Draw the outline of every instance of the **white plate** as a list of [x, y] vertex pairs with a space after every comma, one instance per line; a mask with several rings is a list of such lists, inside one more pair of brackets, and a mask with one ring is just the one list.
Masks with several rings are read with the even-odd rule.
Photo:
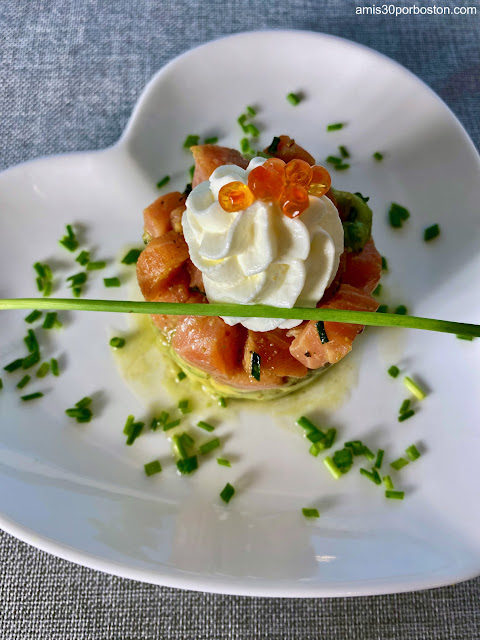
[[[359, 475], [357, 468], [337, 482], [328, 475], [319, 458], [309, 456], [307, 443], [293, 422], [301, 407], [282, 417], [283, 429], [272, 408], [225, 413], [217, 432], [226, 443], [222, 453], [235, 461], [230, 470], [218, 466], [213, 455], [193, 477], [177, 477], [164, 434], [151, 432], [126, 448], [122, 428], [127, 414], [149, 415], [141, 399], [122, 381], [108, 345], [108, 337], [126, 326], [124, 317], [82, 313], [68, 315], [65, 331], [41, 336], [45, 355], [59, 354], [64, 375], [29, 384], [48, 393], [43, 400], [21, 406], [14, 386], [19, 377], [2, 372], [0, 474], [0, 523], [6, 531], [38, 547], [75, 562], [123, 576], [171, 586], [226, 593], [271, 596], [329, 596], [388, 593], [449, 584], [480, 573], [480, 529], [478, 453], [480, 442], [479, 343], [462, 342], [449, 335], [369, 329], [340, 370], [323, 378], [328, 390], [337, 383], [353, 387], [338, 408], [309, 414], [339, 430], [340, 442], [357, 437], [384, 448], [390, 461], [414, 441], [424, 448], [423, 457], [392, 477], [408, 494], [403, 502], [384, 500], [383, 491]], [[461, 125], [436, 95], [402, 67], [371, 50], [340, 39], [319, 34], [286, 31], [240, 34], [199, 47], [168, 64], [147, 86], [119, 143], [105, 151], [41, 159], [14, 168], [0, 175], [1, 236], [0, 297], [35, 295], [32, 263], [40, 259], [71, 264], [73, 258], [55, 244], [67, 222], [83, 224], [87, 247], [98, 247], [97, 258], [119, 256], [125, 246], [141, 239], [143, 207], [156, 197], [155, 182], [166, 173], [172, 175], [172, 187], [183, 187], [191, 160], [181, 147], [186, 134], [221, 135], [221, 143], [235, 146], [242, 135], [235, 120], [248, 103], [258, 105], [262, 147], [277, 133], [289, 133], [321, 160], [343, 143], [351, 150], [351, 170], [332, 174], [336, 186], [370, 195], [375, 217], [374, 238], [391, 265], [384, 286], [393, 302], [405, 302], [415, 314], [479, 322], [478, 282], [480, 277], [479, 158]], [[431, 391], [413, 420], [398, 424], [396, 411], [406, 394], [400, 381], [387, 377], [386, 368], [394, 362], [423, 381]], [[0, 357], [2, 365], [23, 353], [24, 313], [6, 312], [0, 316]], [[95, 421], [83, 427], [66, 418], [63, 411], [86, 394], [95, 393]], [[386, 222], [386, 209], [393, 200], [409, 208], [412, 214], [403, 231], [393, 231]], [[129, 296], [129, 289], [104, 290], [100, 278], [120, 272], [113, 263], [87, 292], [88, 297]], [[146, 478], [142, 464], [160, 455], [166, 469], [158, 477]], [[442, 236], [428, 245], [422, 241], [422, 228], [436, 221], [442, 226]], [[222, 504], [217, 494], [229, 480], [238, 491], [228, 507]], [[319, 506], [321, 518], [309, 522], [300, 514], [303, 506]], [[305, 91], [305, 100], [295, 109], [284, 98], [291, 91]], [[327, 123], [348, 122], [342, 132], [326, 133]], [[376, 150], [386, 153], [382, 163], [371, 160]]]

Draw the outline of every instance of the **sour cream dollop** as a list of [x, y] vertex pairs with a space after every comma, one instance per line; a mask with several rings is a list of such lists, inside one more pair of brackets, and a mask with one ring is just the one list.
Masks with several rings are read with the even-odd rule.
[[[344, 245], [343, 228], [336, 208], [327, 197], [310, 196], [308, 208], [298, 217], [291, 219], [284, 215], [276, 203], [257, 200], [247, 209], [233, 213], [225, 211], [218, 202], [218, 194], [222, 186], [236, 180], [247, 184], [250, 171], [264, 163], [264, 158], [257, 157], [252, 159], [246, 170], [234, 165], [224, 165], [215, 170], [208, 181], [200, 183], [188, 196], [182, 222], [184, 236], [189, 248], [191, 260], [202, 273], [206, 294], [210, 302], [224, 302], [242, 304], [262, 304], [288, 308], [296, 306], [314, 308], [335, 277]], [[262, 318], [223, 317], [228, 325], [240, 324], [254, 331], [269, 331], [279, 327], [285, 330], [299, 325], [302, 321]]]

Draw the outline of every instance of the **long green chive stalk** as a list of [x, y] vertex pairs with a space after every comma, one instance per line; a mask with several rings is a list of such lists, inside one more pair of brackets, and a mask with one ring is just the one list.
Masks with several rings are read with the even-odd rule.
[[480, 325], [448, 321], [414, 316], [393, 314], [318, 308], [282, 308], [264, 305], [240, 305], [224, 303], [201, 304], [197, 303], [148, 302], [134, 301], [98, 300], [51, 298], [14, 298], [12, 299], [0, 299], [0, 310], [27, 309], [39, 309], [85, 311], [174, 315], [258, 317], [322, 321], [361, 324], [369, 326], [398, 327], [425, 330], [480, 337]]

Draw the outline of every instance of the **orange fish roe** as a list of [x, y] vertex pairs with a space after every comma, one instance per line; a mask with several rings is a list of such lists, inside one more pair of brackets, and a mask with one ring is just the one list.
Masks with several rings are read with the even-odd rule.
[[293, 183], [287, 183], [287, 185], [283, 191], [281, 197], [280, 204], [282, 208], [282, 212], [289, 218], [295, 218], [308, 208], [309, 204], [309, 198], [307, 190], [303, 186]]
[[263, 199], [278, 200], [285, 183], [284, 176], [282, 180], [281, 174], [272, 168], [262, 165], [252, 170], [249, 175], [248, 180], [248, 185], [256, 199]]
[[311, 166], [306, 161], [299, 159], [293, 159], [285, 166], [285, 174], [288, 183], [294, 183], [304, 187], [308, 187], [312, 179], [313, 172]]
[[250, 207], [253, 203], [255, 198], [250, 188], [240, 181], [235, 181], [225, 185], [220, 189], [218, 197], [219, 203], [224, 210], [230, 212], [236, 212]]
[[308, 193], [313, 196], [320, 197], [326, 194], [329, 190], [331, 186], [331, 177], [327, 169], [318, 165], [312, 166], [312, 178], [310, 183], [308, 187]]

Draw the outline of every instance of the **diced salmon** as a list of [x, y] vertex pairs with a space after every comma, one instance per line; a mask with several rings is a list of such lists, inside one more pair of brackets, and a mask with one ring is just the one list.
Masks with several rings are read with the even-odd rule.
[[190, 287], [194, 289], [198, 290], [202, 292], [205, 292], [202, 273], [189, 259], [186, 264], [186, 267], [190, 276]]
[[189, 316], [179, 322], [172, 339], [172, 346], [182, 358], [191, 364], [213, 374], [219, 374], [225, 376], [230, 376], [241, 368], [241, 361], [246, 335], [246, 331], [241, 325], [229, 326], [220, 317], [193, 317]]
[[154, 300], [163, 289], [167, 288], [184, 263], [189, 257], [188, 247], [182, 235], [170, 230], [165, 234], [152, 240], [141, 254], [137, 263], [137, 279], [144, 298], [148, 301]]
[[[364, 326], [355, 324], [325, 322], [324, 326], [328, 339], [327, 343], [322, 344], [314, 321], [309, 321], [293, 341], [290, 347], [291, 354], [307, 367], [314, 369], [321, 367], [328, 363], [336, 363], [352, 349], [352, 344], [357, 334], [363, 330]], [[378, 302], [366, 293], [347, 284], [341, 284], [338, 290], [328, 303], [320, 306], [320, 308], [328, 308], [374, 312], [378, 307]]]
[[172, 192], [158, 198], [143, 211], [144, 221], [144, 231], [154, 238], [159, 237], [170, 231], [171, 227], [170, 215], [172, 211], [179, 207], [184, 205], [185, 199], [184, 195], [179, 192]]
[[190, 148], [194, 157], [195, 165], [195, 169], [192, 184], [193, 188], [202, 182], [209, 179], [214, 170], [223, 165], [232, 164], [239, 166], [245, 169], [248, 165], [248, 162], [237, 150], [216, 145], [198, 145]]
[[307, 367], [292, 356], [289, 350], [290, 345], [293, 339], [286, 336], [286, 330], [275, 329], [277, 330], [266, 332], [258, 332], [248, 331], [248, 337], [244, 349], [243, 365], [246, 372], [251, 373], [251, 367], [252, 353], [255, 352], [260, 356], [261, 362], [261, 378], [268, 370], [278, 376], [304, 377], [308, 371]]
[[182, 220], [183, 214], [186, 208], [185, 204], [183, 204], [176, 208], [171, 212], [170, 217], [171, 228], [178, 233], [183, 233]]
[[[279, 136], [280, 141], [273, 156], [279, 158], [285, 162], [295, 159], [300, 159], [305, 161], [311, 165], [315, 165], [315, 159], [304, 149], [288, 136], [284, 135]], [[267, 147], [264, 153], [270, 153]]]
[[[191, 290], [191, 277], [185, 264], [171, 281], [168, 287], [163, 290], [151, 301], [189, 303], [207, 303], [206, 296], [197, 291]], [[187, 316], [180, 316], [155, 314], [151, 316], [154, 323], [159, 329], [165, 333], [169, 332], [176, 328], [178, 324], [184, 320]]]
[[382, 260], [380, 255], [375, 246], [373, 239], [370, 237], [362, 251], [356, 253], [346, 252], [346, 267], [342, 279], [342, 283], [361, 289], [367, 293], [371, 293], [376, 287], [381, 277]]

